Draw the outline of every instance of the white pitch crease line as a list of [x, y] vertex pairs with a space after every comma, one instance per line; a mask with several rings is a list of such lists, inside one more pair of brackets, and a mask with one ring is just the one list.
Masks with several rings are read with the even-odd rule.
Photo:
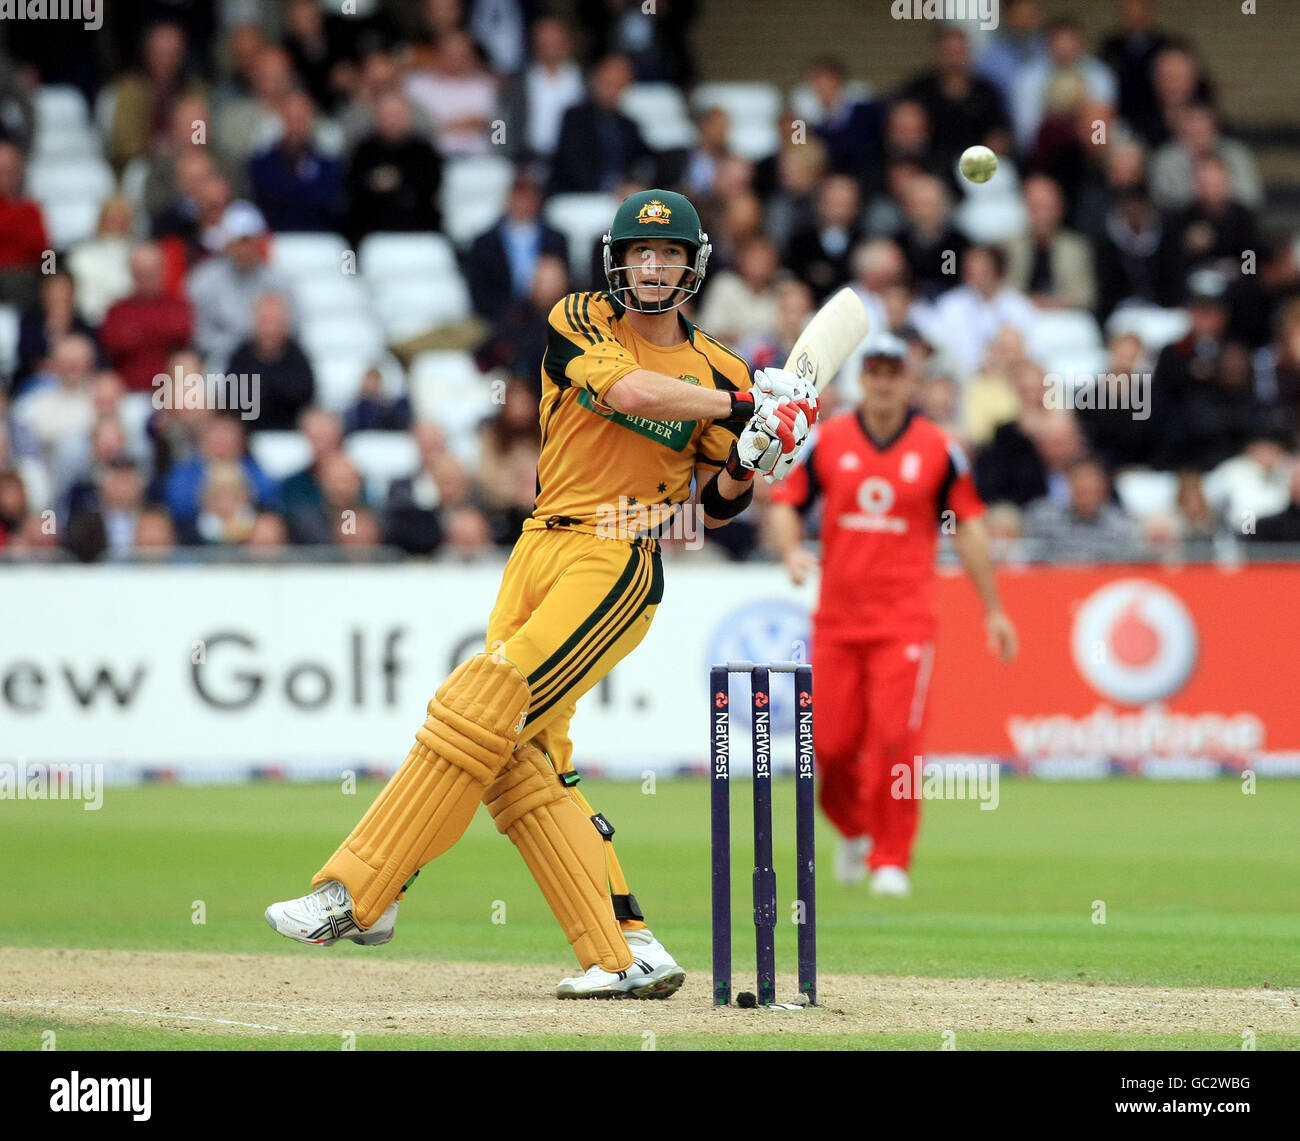
[[140, 1010], [135, 1008], [126, 1008], [68, 1004], [57, 1001], [42, 1002], [38, 1001], [0, 1000], [0, 1005], [41, 1009], [54, 1009], [93, 1013], [117, 1013], [176, 1020], [201, 1022], [273, 1031], [281, 1033], [306, 1035], [311, 1032], [270, 1025], [204, 1016]]

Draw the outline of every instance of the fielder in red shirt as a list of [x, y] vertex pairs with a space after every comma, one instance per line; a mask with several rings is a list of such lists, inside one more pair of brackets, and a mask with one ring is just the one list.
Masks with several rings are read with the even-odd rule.
[[872, 336], [863, 363], [861, 404], [857, 410], [823, 422], [804, 448], [805, 462], [772, 492], [771, 537], [795, 584], [802, 583], [818, 561], [801, 547], [804, 518], [821, 501], [822, 572], [818, 605], [813, 617], [812, 661], [818, 690], [815, 729], [821, 807], [843, 837], [835, 862], [841, 882], [859, 882], [870, 868], [873, 894], [910, 895], [909, 863], [919, 820], [919, 796], [893, 797], [891, 787], [921, 788], [922, 732], [933, 661], [935, 562], [940, 529], [952, 534], [960, 560], [984, 603], [990, 651], [1005, 662], [1017, 653], [1017, 631], [999, 604], [983, 512], [965, 456], [940, 428], [910, 408], [912, 381], [906, 370], [906, 345], [889, 333]]

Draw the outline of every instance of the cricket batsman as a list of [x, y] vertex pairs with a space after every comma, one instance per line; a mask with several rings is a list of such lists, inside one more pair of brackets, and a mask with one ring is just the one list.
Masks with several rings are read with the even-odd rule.
[[678, 309], [703, 283], [711, 248], [694, 206], [681, 194], [649, 189], [622, 202], [603, 241], [607, 291], [570, 294], [553, 307], [543, 366], [536, 506], [507, 562], [487, 632], [487, 649], [457, 667], [436, 691], [409, 755], [346, 840], [312, 878], [310, 894], [268, 907], [266, 920], [280, 935], [323, 946], [344, 938], [369, 946], [391, 941], [401, 895], [420, 868], [460, 839], [481, 802], [518, 849], [559, 922], [584, 974], [559, 982], [558, 998], [665, 998], [681, 987], [685, 974], [650, 930], [613, 852], [613, 827], [579, 792], [568, 729], [578, 701], [645, 638], [664, 590], [658, 533], [692, 503], [692, 483], [706, 528], [725, 525], [751, 503], [756, 472], [782, 477], [792, 466], [817, 415], [816, 389], [784, 370], [751, 372], [739, 356], [688, 321]]
[[919, 821], [923, 727], [933, 662], [935, 561], [939, 527], [951, 530], [960, 560], [983, 602], [989, 650], [1005, 662], [1016, 655], [1018, 634], [999, 602], [980, 501], [964, 454], [939, 427], [911, 409], [906, 344], [886, 332], [869, 337], [863, 362], [861, 404], [855, 411], [826, 420], [802, 455], [803, 461], [774, 492], [768, 519], [771, 537], [796, 586], [816, 567], [816, 558], [802, 548], [803, 518], [821, 499], [821, 581], [812, 634], [812, 660], [819, 698], [814, 727], [821, 807], [842, 836], [835, 869], [840, 882], [861, 882], [870, 868], [873, 894], [902, 897], [910, 894], [910, 859]]

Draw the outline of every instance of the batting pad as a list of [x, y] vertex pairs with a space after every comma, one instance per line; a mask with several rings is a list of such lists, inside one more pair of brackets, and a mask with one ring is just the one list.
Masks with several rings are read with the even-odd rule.
[[417, 869], [451, 847], [464, 834], [486, 790], [508, 759], [522, 729], [530, 699], [529, 685], [517, 668], [503, 657], [481, 653], [466, 661], [447, 678], [429, 703], [427, 720], [416, 733], [416, 742], [406, 759], [344, 843], [312, 880], [313, 889], [329, 879], [342, 882], [352, 895], [354, 920], [363, 928], [372, 927]]
[[516, 845], [553, 911], [584, 970], [596, 963], [611, 973], [630, 968], [633, 958], [615, 915], [606, 879], [605, 839], [568, 794], [543, 752], [530, 742], [519, 748], [484, 797], [498, 829]]

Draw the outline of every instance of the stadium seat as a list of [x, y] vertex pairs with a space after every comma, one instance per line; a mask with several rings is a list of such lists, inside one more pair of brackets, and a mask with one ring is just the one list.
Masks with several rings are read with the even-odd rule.
[[265, 473], [278, 482], [308, 466], [312, 461], [311, 446], [306, 437], [297, 430], [263, 431], [254, 433], [250, 438], [249, 449], [253, 458]]
[[107, 139], [111, 137], [116, 111], [118, 93], [114, 84], [107, 84], [100, 89], [95, 99], [94, 106], [94, 122], [102, 138]]
[[1190, 317], [1183, 309], [1140, 306], [1127, 306], [1114, 311], [1106, 323], [1106, 334], [1108, 338], [1124, 333], [1135, 333], [1142, 341], [1148, 353], [1157, 353], [1167, 345], [1181, 339], [1190, 330]]
[[[810, 126], [819, 125], [824, 117], [824, 111], [810, 84], [806, 81], [798, 84], [790, 92], [788, 103], [793, 115]], [[875, 88], [870, 84], [863, 81], [852, 80], [845, 83], [845, 97], [853, 101], [872, 101], [875, 97]]]
[[464, 246], [491, 227], [504, 213], [508, 194], [514, 175], [513, 165], [507, 158], [495, 156], [477, 156], [450, 160], [444, 168], [440, 197], [444, 233], [458, 246]]
[[311, 361], [315, 383], [315, 403], [331, 411], [342, 412], [357, 399], [363, 377], [371, 364], [370, 359], [363, 356], [328, 354], [314, 356]]
[[953, 218], [955, 226], [972, 241], [978, 243], [999, 243], [1024, 232], [1027, 225], [1027, 216], [1020, 194], [1020, 177], [1012, 159], [1002, 158], [992, 180], [984, 184], [970, 183], [959, 175], [955, 176], [964, 196], [956, 207]]
[[1084, 356], [1102, 348], [1101, 332], [1092, 314], [1083, 310], [1044, 310], [1037, 313], [1027, 348], [1031, 357], [1039, 358], [1058, 357], [1074, 354]]
[[732, 149], [739, 156], [752, 162], [760, 161], [776, 153], [780, 147], [780, 127], [778, 122], [774, 120], [770, 122], [756, 121], [732, 125], [729, 135], [729, 142]]
[[462, 352], [427, 352], [418, 355], [411, 364], [410, 389], [414, 416], [420, 420], [437, 423], [447, 430], [449, 442], [463, 461], [477, 450], [477, 426], [493, 412], [492, 382], [482, 375], [469, 354]]
[[391, 483], [396, 479], [412, 476], [420, 468], [420, 454], [414, 438], [410, 434], [379, 431], [360, 431], [347, 436], [343, 449], [356, 466], [366, 484], [370, 498], [375, 502], [382, 502], [387, 496]]
[[333, 233], [285, 233], [275, 235], [271, 244], [270, 259], [272, 266], [291, 278], [306, 278], [327, 274], [338, 275], [343, 265], [342, 258], [348, 247], [343, 238]]
[[459, 274], [443, 272], [427, 279], [387, 282], [376, 286], [374, 293], [375, 308], [390, 343], [397, 343], [417, 337], [429, 331], [465, 320], [470, 316], [471, 308], [468, 290]]
[[730, 116], [730, 141], [733, 151], [745, 158], [756, 161], [772, 154], [780, 147], [779, 120], [783, 104], [782, 94], [776, 86], [768, 83], [736, 82], [717, 82], [698, 85], [692, 96], [691, 105], [697, 115], [708, 108], [722, 107]]
[[145, 190], [150, 168], [149, 159], [139, 156], [128, 161], [121, 175], [121, 192], [131, 203], [138, 215], [145, 210]]
[[560, 194], [552, 197], [545, 208], [545, 220], [564, 234], [568, 242], [570, 266], [576, 286], [587, 283], [590, 272], [590, 262], [593, 248], [610, 226], [619, 202], [615, 195], [594, 193], [590, 194]]
[[344, 321], [337, 316], [318, 318], [310, 314], [303, 315], [299, 338], [305, 352], [314, 359], [319, 356], [376, 357], [384, 350], [384, 336], [382, 327], [367, 313], [359, 313]]
[[373, 286], [400, 279], [425, 278], [456, 269], [456, 262], [452, 246], [443, 235], [430, 233], [372, 233], [362, 240], [358, 253], [360, 273]]
[[697, 132], [691, 120], [687, 104], [679, 88], [672, 83], [634, 83], [624, 92], [619, 109], [635, 122], [647, 144], [654, 150], [662, 151], [691, 147], [696, 140]]
[[64, 250], [95, 235], [102, 201], [91, 198], [82, 198], [66, 201], [44, 201], [42, 209], [48, 237], [55, 250]]
[[0, 305], [0, 373], [10, 376], [16, 368], [19, 333], [19, 308], [11, 304]]
[[155, 410], [153, 406], [153, 391], [148, 392], [129, 392], [124, 394], [119, 402], [118, 411], [119, 419], [128, 441], [145, 440], [146, 424]]
[[86, 99], [79, 89], [70, 85], [44, 85], [37, 89], [34, 101], [37, 133], [72, 128], [86, 128], [89, 124], [89, 110]]
[[783, 105], [782, 93], [774, 84], [759, 82], [711, 82], [698, 85], [691, 96], [691, 106], [697, 114], [709, 108], [720, 107], [726, 110], [731, 118], [733, 126], [739, 122], [756, 121], [776, 122]]
[[93, 200], [100, 202], [114, 191], [116, 183], [111, 168], [96, 154], [72, 158], [33, 159], [26, 168], [26, 189], [31, 196], [40, 200], [43, 204], [63, 200]]
[[1030, 354], [1047, 373], [1078, 378], [1086, 376], [1095, 376], [1106, 372], [1109, 359], [1107, 352], [1102, 346], [1088, 349], [1077, 348], [1046, 354]]
[[1115, 479], [1115, 490], [1126, 513], [1137, 518], [1174, 512], [1176, 507], [1178, 491], [1178, 477], [1172, 472], [1153, 471], [1136, 469], [1118, 473]]
[[341, 274], [335, 272], [310, 276], [291, 277], [291, 291], [297, 313], [319, 319], [336, 314], [347, 315], [359, 312], [368, 312], [370, 308], [370, 297], [355, 276]]
[[96, 160], [100, 154], [100, 144], [97, 135], [86, 125], [48, 128], [38, 128], [33, 143], [33, 148], [30, 161], [41, 162], [47, 161]]

